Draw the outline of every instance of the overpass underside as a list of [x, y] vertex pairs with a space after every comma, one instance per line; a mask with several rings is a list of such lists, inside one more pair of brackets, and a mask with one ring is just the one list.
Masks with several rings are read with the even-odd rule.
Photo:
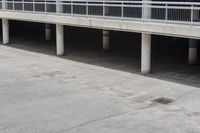
[[198, 40], [200, 37], [200, 3], [190, 2], [157, 2], [149, 0], [145, 1], [88, 1], [78, 0], [72, 1], [56, 0], [16, 0], [1, 0], [0, 5], [0, 16], [2, 19], [2, 26], [3, 44], [9, 44], [9, 20], [13, 20], [34, 22], [45, 23], [45, 36], [46, 40], [50, 40], [52, 36], [52, 33], [50, 24], [56, 24], [56, 52], [58, 56], [65, 54], [64, 43], [64, 26], [71, 26], [101, 29], [102, 31], [102, 49], [107, 50], [110, 48], [110, 30], [132, 32], [141, 34], [141, 70], [142, 74], [148, 74], [151, 70], [151, 51], [152, 35], [162, 35], [188, 38], [189, 52], [188, 59], [190, 64], [197, 64], [197, 58]]

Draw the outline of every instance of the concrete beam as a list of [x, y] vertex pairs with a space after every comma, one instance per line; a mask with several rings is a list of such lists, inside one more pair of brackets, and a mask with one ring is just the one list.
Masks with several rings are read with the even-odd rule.
[[151, 69], [151, 34], [148, 34], [142, 33], [141, 42], [142, 43], [141, 46], [141, 72], [142, 74], [146, 74], [150, 73]]
[[103, 42], [102, 40], [103, 44], [103, 50], [108, 50], [110, 47], [110, 32], [107, 30], [103, 30], [103, 37], [102, 35]]
[[197, 64], [198, 58], [198, 41], [194, 39], [189, 39], [189, 51], [188, 60], [189, 64]]
[[8, 44], [9, 42], [9, 20], [7, 19], [2, 19], [2, 28], [3, 32], [2, 30], [3, 40], [3, 44]]
[[56, 46], [57, 50], [56, 48], [57, 52], [57, 55], [60, 56], [64, 54], [64, 26], [59, 24], [56, 24]]
[[51, 25], [49, 24], [45, 24], [45, 39], [47, 40], [51, 40]]
[[169, 24], [164, 23], [160, 23], [147, 21], [146, 22], [142, 21], [129, 21], [123, 20], [123, 21], [115, 19], [106, 19], [90, 17], [70, 16], [54, 15], [48, 14], [50, 15], [44, 14], [40, 14], [26, 13], [16, 12], [0, 11], [0, 17], [3, 18], [15, 20], [19, 20], [24, 21], [49, 23], [56, 24], [60, 24], [64, 25], [82, 27], [93, 28], [111, 30], [121, 31], [134, 32], [144, 33], [151, 34], [163, 35], [179, 37], [184, 37], [189, 38], [200, 39], [200, 26], [196, 25], [189, 25], [179, 24], [167, 23]]

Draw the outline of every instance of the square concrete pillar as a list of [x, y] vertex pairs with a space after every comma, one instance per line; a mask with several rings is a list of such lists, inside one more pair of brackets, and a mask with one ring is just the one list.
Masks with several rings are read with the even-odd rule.
[[107, 30], [103, 30], [102, 35], [103, 33], [102, 37], [103, 41], [102, 40], [103, 44], [103, 50], [108, 50], [110, 47], [110, 32]]
[[198, 41], [194, 39], [189, 39], [189, 49], [188, 53], [189, 51], [188, 56], [188, 60], [189, 64], [197, 64], [198, 56]]
[[148, 34], [142, 33], [141, 42], [142, 43], [141, 46], [142, 44], [141, 49], [141, 72], [142, 74], [146, 74], [150, 73], [151, 69], [151, 34]]
[[7, 19], [2, 19], [2, 32], [3, 40], [3, 44], [8, 44], [9, 42], [9, 20]]
[[45, 24], [45, 39], [48, 40], [46, 41], [51, 40], [51, 25], [49, 24]]
[[64, 54], [64, 26], [59, 24], [56, 24], [56, 45], [57, 55], [60, 56]]

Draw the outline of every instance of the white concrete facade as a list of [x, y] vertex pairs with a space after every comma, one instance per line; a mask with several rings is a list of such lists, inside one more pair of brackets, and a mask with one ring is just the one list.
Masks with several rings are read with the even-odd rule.
[[194, 39], [189, 39], [189, 49], [188, 53], [189, 51], [188, 60], [189, 64], [197, 64], [198, 60], [198, 41]]
[[2, 32], [3, 40], [3, 44], [8, 44], [9, 42], [9, 20], [7, 19], [2, 19]]
[[56, 24], [56, 48], [57, 52], [56, 52], [58, 56], [60, 56], [64, 54], [64, 26], [62, 25]]
[[103, 50], [108, 50], [110, 47], [110, 32], [107, 30], [103, 30], [102, 33], [103, 31], [102, 35], [103, 33], [102, 37], [103, 41], [102, 40], [103, 44]]

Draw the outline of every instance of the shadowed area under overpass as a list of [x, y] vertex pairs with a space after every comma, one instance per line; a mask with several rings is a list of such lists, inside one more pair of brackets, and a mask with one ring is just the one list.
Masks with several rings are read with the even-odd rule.
[[[140, 74], [140, 56], [141, 52], [140, 39], [140, 34], [132, 33], [111, 31], [111, 49], [108, 51], [102, 51], [102, 30], [70, 27], [65, 26], [65, 56], [60, 57], [66, 59], [99, 66], [106, 67], [123, 71]], [[188, 65], [188, 39], [162, 36], [152, 36], [152, 73], [148, 75], [148, 76], [165, 80], [188, 85], [200, 87], [200, 70], [199, 65]], [[52, 41], [45, 41], [44, 28], [44, 24], [36, 23], [32, 23], [16, 21], [10, 21], [10, 36], [11, 44], [7, 45], [9, 47], [13, 47], [30, 51], [46, 54], [55, 55], [55, 26], [51, 24], [52, 32]]]

